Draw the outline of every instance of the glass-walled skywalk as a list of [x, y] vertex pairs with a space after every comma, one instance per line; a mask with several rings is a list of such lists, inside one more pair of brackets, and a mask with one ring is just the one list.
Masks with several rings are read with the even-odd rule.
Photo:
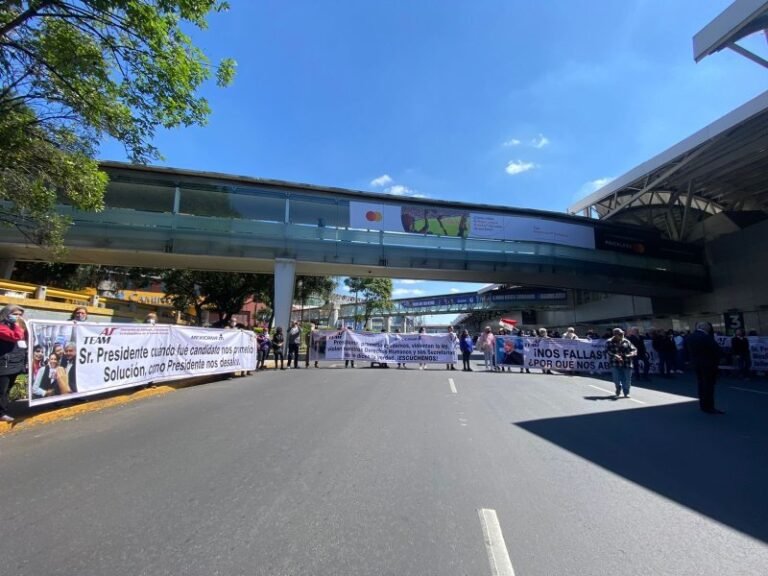
[[[707, 269], [697, 248], [664, 241], [639, 228], [608, 226], [582, 218], [553, 213], [390, 196], [231, 176], [105, 162], [111, 180], [103, 213], [84, 213], [62, 206], [61, 210], [72, 218], [74, 224], [65, 240], [73, 261], [165, 267], [178, 266], [249, 271], [270, 271], [275, 258], [295, 259], [297, 274], [406, 277], [478, 282], [497, 282], [565, 288], [581, 288], [642, 294], [675, 294], [707, 289]], [[35, 250], [5, 230], [0, 238], [14, 257], [28, 256]]]

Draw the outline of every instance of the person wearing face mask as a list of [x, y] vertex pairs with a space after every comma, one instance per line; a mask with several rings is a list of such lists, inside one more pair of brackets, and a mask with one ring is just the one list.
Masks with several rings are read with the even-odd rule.
[[145, 324], [149, 324], [153, 325], [157, 323], [157, 314], [154, 312], [149, 312], [146, 316], [144, 322]]
[[15, 383], [17, 376], [25, 371], [25, 364], [27, 352], [27, 334], [26, 325], [23, 319], [24, 309], [16, 305], [10, 304], [0, 310], [0, 422], [13, 422], [14, 420], [7, 412], [9, 401], [8, 393]]
[[83, 322], [87, 321], [88, 315], [86, 308], [82, 306], [77, 306], [73, 311], [70, 316], [70, 320], [77, 322]]

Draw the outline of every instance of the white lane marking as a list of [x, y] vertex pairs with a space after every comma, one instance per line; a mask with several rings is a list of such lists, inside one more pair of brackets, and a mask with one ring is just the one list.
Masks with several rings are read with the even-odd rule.
[[731, 386], [731, 389], [754, 393], [764, 395], [768, 395], [768, 392], [752, 389], [739, 387]]
[[457, 390], [455, 386], [455, 384], [453, 378], [449, 378], [448, 381], [449, 381], [450, 389], [453, 394], [457, 394]]
[[[607, 390], [603, 388], [591, 384], [587, 385], [593, 388], [610, 394], [613, 395], [613, 391]], [[639, 404], [645, 405], [647, 403], [636, 399], [631, 397], [627, 398], [627, 399]]]
[[514, 576], [514, 570], [508, 554], [508, 552], [495, 509], [480, 509], [478, 510], [483, 531], [484, 539], [491, 569], [492, 576]]

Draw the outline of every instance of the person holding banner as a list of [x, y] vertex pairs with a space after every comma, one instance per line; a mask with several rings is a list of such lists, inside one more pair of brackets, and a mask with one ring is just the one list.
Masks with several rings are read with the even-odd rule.
[[[424, 326], [420, 326], [418, 330], [419, 335], [420, 334], [425, 334], [426, 330]], [[423, 370], [427, 367], [427, 363], [420, 362], [419, 365], [419, 370]]]
[[9, 391], [15, 383], [17, 376], [25, 371], [27, 352], [27, 334], [26, 325], [23, 318], [24, 309], [11, 303], [0, 310], [0, 422], [13, 422], [14, 418], [7, 414], [7, 410], [9, 402]]
[[[455, 334], [453, 326], [448, 326], [448, 333], [450, 337], [454, 358], [455, 358], [457, 348], [459, 343], [457, 335]], [[455, 360], [454, 362], [446, 365], [448, 370], [455, 370]]]
[[[547, 340], [551, 338], [548, 334], [548, 329], [541, 327], [538, 331], [538, 337], [539, 341], [543, 340]], [[546, 367], [542, 369], [542, 373], [551, 375], [552, 373], [551, 369]]]
[[83, 306], [77, 306], [72, 312], [70, 316], [71, 321], [79, 322], [83, 322], [87, 321], [88, 314], [87, 309]]
[[613, 329], [613, 336], [606, 341], [606, 352], [612, 368], [613, 381], [615, 386], [615, 395], [618, 399], [622, 392], [625, 398], [630, 398], [630, 392], [632, 369], [632, 358], [636, 357], [637, 351], [633, 344], [625, 337], [622, 329], [617, 327]]

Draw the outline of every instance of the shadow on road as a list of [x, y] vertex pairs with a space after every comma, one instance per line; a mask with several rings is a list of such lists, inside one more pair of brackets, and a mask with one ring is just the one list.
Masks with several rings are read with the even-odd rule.
[[[708, 415], [700, 412], [695, 403], [683, 402], [660, 406], [513, 423], [531, 433], [568, 450], [665, 497], [758, 539], [768, 543], [768, 424], [761, 407], [721, 416]], [[609, 400], [604, 396], [592, 396], [589, 400]]]

